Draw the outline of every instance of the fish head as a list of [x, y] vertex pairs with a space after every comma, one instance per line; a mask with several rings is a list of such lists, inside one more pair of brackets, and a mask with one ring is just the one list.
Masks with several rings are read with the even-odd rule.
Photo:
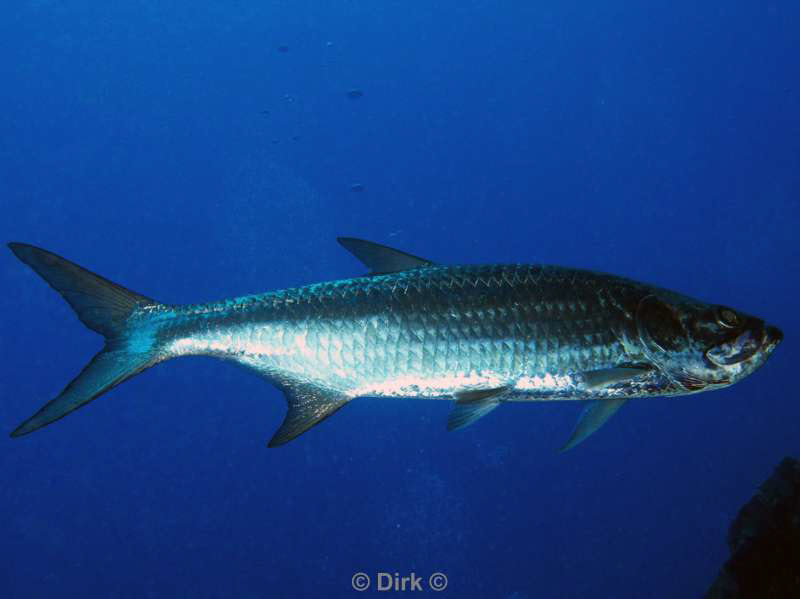
[[776, 327], [768, 325], [761, 319], [724, 306], [707, 304], [666, 292], [662, 294], [651, 294], [642, 299], [636, 311], [636, 324], [640, 340], [648, 359], [687, 393], [727, 386], [749, 375], [761, 366], [782, 340], [784, 334]]

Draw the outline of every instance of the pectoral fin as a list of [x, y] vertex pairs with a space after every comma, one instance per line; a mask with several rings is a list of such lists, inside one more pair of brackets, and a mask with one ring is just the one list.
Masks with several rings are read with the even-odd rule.
[[301, 385], [303, 386], [287, 386], [283, 387], [287, 403], [287, 412], [283, 422], [269, 442], [267, 447], [274, 447], [282, 445], [290, 441], [331, 415], [353, 398], [329, 390], [311, 386]]
[[600, 428], [611, 418], [628, 399], [610, 399], [608, 400], [597, 400], [590, 402], [588, 406], [584, 409], [572, 434], [564, 446], [560, 447], [560, 452], [566, 451], [574, 447], [579, 444]]
[[469, 391], [457, 393], [454, 406], [448, 417], [447, 427], [448, 431], [458, 430], [471, 424], [495, 409], [500, 403], [500, 396], [507, 391], [507, 387]]
[[434, 265], [431, 261], [383, 245], [368, 241], [349, 237], [340, 237], [336, 240], [355, 257], [370, 269], [369, 275], [385, 274]]
[[625, 366], [589, 371], [583, 373], [585, 383], [589, 389], [598, 389], [620, 383], [629, 381], [650, 372], [652, 368], [648, 366]]

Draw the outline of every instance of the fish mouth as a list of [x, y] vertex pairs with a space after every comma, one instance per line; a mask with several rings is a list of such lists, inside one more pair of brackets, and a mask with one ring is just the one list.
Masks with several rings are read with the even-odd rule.
[[706, 357], [717, 366], [724, 367], [755, 360], [761, 363], [777, 346], [783, 340], [783, 334], [777, 327], [766, 325], [760, 321], [755, 326], [744, 331], [720, 344], [714, 346], [706, 352]]
[[767, 325], [764, 329], [764, 333], [762, 342], [762, 346], [765, 352], [770, 353], [783, 341], [783, 334], [781, 330], [776, 327]]

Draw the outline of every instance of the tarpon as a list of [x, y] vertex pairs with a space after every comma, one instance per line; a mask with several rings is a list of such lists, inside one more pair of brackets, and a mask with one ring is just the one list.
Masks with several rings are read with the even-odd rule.
[[347, 237], [338, 241], [371, 270], [368, 275], [203, 304], [167, 305], [130, 291], [52, 253], [27, 244], [9, 243], [11, 250], [62, 295], [87, 327], [105, 336], [105, 346], [64, 390], [11, 433], [14, 437], [30, 433], [70, 413], [129, 378], [158, 363], [178, 356], [206, 355], [234, 361], [260, 374], [283, 390], [288, 406], [284, 421], [268, 444], [278, 446], [300, 435], [358, 396], [455, 400], [447, 429], [461, 429], [508, 401], [591, 400], [563, 450], [574, 446], [595, 431], [630, 398], [683, 395], [726, 387], [749, 375], [762, 365], [782, 339], [781, 331], [759, 319], [724, 306], [705, 303], [667, 290], [612, 275], [557, 266], [527, 265], [444, 266], [382, 245]]

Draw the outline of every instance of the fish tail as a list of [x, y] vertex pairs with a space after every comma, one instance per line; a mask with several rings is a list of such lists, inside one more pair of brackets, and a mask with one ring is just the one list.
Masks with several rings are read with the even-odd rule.
[[88, 328], [105, 336], [105, 346], [64, 389], [58, 396], [21, 424], [11, 434], [12, 438], [28, 434], [61, 418], [161, 360], [158, 351], [157, 328], [141, 309], [159, 306], [159, 303], [129, 290], [87, 270], [51, 252], [24, 243], [9, 243], [9, 247], [16, 256], [35, 271], [66, 300], [75, 311], [78, 317]]

